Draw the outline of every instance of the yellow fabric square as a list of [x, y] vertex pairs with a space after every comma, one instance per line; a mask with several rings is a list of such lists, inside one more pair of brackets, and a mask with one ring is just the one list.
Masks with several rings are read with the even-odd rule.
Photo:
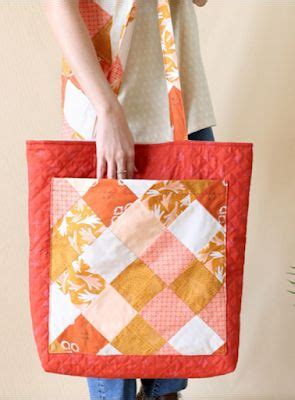
[[162, 290], [163, 290], [166, 285], [150, 268], [139, 259], [137, 259], [133, 262], [114, 279], [111, 284], [133, 307], [138, 311], [149, 301]]
[[161, 337], [140, 315], [137, 315], [120, 333], [112, 342], [111, 344], [116, 348], [123, 354], [136, 355], [147, 355], [156, 353], [167, 341]]
[[54, 281], [68, 268], [70, 267], [72, 263], [79, 255], [74, 249], [71, 245], [67, 236], [61, 236], [57, 230], [59, 226], [55, 225], [52, 230], [51, 239], [51, 256], [50, 279]]
[[191, 262], [189, 267], [174, 281], [168, 286], [174, 291], [195, 313], [199, 313], [209, 302], [221, 288], [222, 284], [212, 273], [197, 260], [196, 259]]
[[197, 180], [182, 180], [182, 181], [189, 190], [196, 196], [200, 195], [204, 190], [208, 188], [211, 184], [215, 182], [216, 181], [212, 180], [199, 179]]

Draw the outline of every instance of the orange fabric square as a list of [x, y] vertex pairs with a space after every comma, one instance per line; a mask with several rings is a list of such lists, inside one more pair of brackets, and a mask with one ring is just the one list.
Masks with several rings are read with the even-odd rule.
[[84, 194], [83, 198], [92, 209], [99, 216], [106, 226], [108, 226], [118, 218], [128, 207], [131, 204], [137, 199], [137, 196], [125, 185], [118, 180], [114, 179], [100, 179], [97, 184], [93, 186]]
[[75, 323], [68, 326], [64, 331], [50, 346], [49, 353], [63, 353], [67, 352], [72, 353], [84, 353], [95, 354], [104, 346], [108, 343], [107, 339], [103, 336], [81, 315], [76, 318]]
[[216, 181], [212, 184], [199, 195], [197, 196], [197, 200], [217, 219], [222, 226], [224, 226], [226, 222], [225, 217], [226, 213], [226, 209], [225, 209], [227, 201], [226, 199], [227, 193], [227, 182], [223, 181]]

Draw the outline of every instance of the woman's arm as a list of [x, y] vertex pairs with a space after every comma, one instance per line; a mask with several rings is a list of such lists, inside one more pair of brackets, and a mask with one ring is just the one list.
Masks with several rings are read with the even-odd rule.
[[[107, 178], [131, 178], [134, 170], [134, 144], [132, 135], [122, 108], [116, 96], [112, 90], [99, 64], [93, 44], [90, 38], [85, 24], [79, 11], [79, 0], [44, 0], [45, 13], [55, 36], [67, 61], [68, 61], [74, 74], [86, 95], [92, 103], [99, 118], [99, 122], [96, 127], [97, 174], [97, 178], [101, 178], [107, 171]], [[117, 175], [117, 171], [127, 170], [127, 172]]]

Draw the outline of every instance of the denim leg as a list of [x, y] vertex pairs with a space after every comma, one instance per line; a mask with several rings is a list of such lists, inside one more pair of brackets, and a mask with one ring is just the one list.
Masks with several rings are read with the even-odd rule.
[[101, 378], [87, 378], [87, 380], [90, 396], [90, 400], [136, 400], [136, 379], [123, 379]]
[[193, 132], [188, 135], [188, 139], [191, 140], [211, 141], [214, 141], [214, 136], [213, 132], [212, 127], [207, 127], [209, 128], [205, 128], [198, 131]]
[[145, 395], [152, 398], [159, 396], [171, 393], [176, 393], [186, 388], [188, 384], [188, 379], [182, 378], [173, 378], [169, 379], [141, 379], [141, 380]]

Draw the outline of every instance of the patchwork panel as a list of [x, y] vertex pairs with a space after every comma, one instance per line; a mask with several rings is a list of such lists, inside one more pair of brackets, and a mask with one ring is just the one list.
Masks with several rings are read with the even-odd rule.
[[[103, 355], [206, 355], [226, 351], [226, 260], [225, 256], [226, 240], [226, 221], [227, 183], [223, 181], [207, 180], [129, 180], [53, 177], [51, 187], [51, 256], [50, 273], [51, 281], [50, 294], [49, 353], [73, 353]], [[57, 207], [58, 202], [67, 206]]]

